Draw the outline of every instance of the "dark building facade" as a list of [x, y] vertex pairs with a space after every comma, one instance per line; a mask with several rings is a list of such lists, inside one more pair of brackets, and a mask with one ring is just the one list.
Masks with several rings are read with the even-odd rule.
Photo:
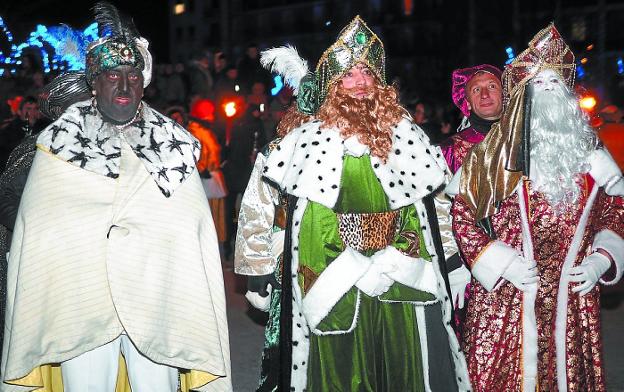
[[517, 55], [537, 31], [553, 21], [571, 44], [579, 59], [586, 57], [584, 78], [587, 83], [604, 86], [622, 83], [622, 75], [617, 73], [616, 63], [624, 48], [624, 1], [600, 0], [594, 2], [570, 1], [516, 0], [508, 2], [480, 2], [473, 0], [461, 2], [438, 0], [369, 0], [351, 1], [321, 0], [315, 1], [273, 0], [169, 0], [170, 57], [172, 61], [185, 61], [205, 50], [223, 50], [232, 59], [239, 58], [248, 44], [253, 42], [262, 48], [290, 43], [296, 46], [300, 52], [313, 66], [325, 48], [332, 43], [341, 28], [358, 13], [380, 37], [386, 45], [388, 80], [398, 82], [408, 99], [423, 96], [441, 100], [450, 100], [450, 73], [455, 68], [486, 62], [502, 67], [507, 59], [505, 48], [512, 47]]

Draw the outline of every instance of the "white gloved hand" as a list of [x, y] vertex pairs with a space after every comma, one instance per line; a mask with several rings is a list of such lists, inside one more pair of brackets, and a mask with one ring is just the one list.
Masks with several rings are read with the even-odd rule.
[[253, 307], [261, 311], [266, 312], [268, 311], [270, 306], [271, 300], [271, 296], [270, 294], [272, 290], [272, 286], [268, 284], [267, 290], [269, 295], [262, 297], [258, 292], [250, 291], [246, 291], [245, 297]]
[[374, 261], [364, 274], [356, 283], [356, 287], [357, 287], [366, 294], [372, 297], [381, 295], [387, 291], [394, 282], [394, 280], [385, 275], [396, 270], [396, 266], [386, 263], [375, 263]]
[[464, 265], [460, 265], [462, 266], [452, 271], [448, 274], [449, 282], [451, 293], [451, 299], [454, 306], [456, 303], [458, 308], [463, 308], [465, 303], [465, 291], [468, 284], [470, 283], [471, 275], [468, 269]]
[[509, 265], [502, 275], [502, 277], [513, 284], [518, 289], [525, 292], [531, 290], [538, 281], [538, 273], [535, 260], [525, 260], [522, 256], [518, 255]]
[[568, 274], [570, 281], [581, 283], [572, 288], [572, 292], [578, 292], [580, 296], [583, 296], [591, 291], [604, 273], [608, 271], [611, 265], [610, 259], [606, 256], [598, 252], [595, 252], [585, 258], [579, 266], [571, 268]]

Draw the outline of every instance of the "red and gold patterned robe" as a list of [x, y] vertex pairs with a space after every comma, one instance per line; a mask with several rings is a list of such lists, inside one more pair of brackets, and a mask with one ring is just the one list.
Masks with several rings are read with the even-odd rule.
[[[487, 392], [532, 390], [551, 391], [605, 391], [604, 369], [601, 351], [599, 285], [583, 297], [571, 291], [573, 284], [568, 284], [567, 270], [580, 264], [585, 256], [598, 248], [606, 249], [613, 258], [617, 267], [615, 278], [607, 284], [616, 282], [621, 276], [624, 262], [621, 258], [624, 233], [624, 200], [620, 197], [609, 196], [586, 174], [581, 181], [582, 193], [577, 203], [561, 214], [556, 214], [543, 195], [531, 189], [531, 181], [521, 181], [516, 193], [501, 203], [498, 211], [491, 219], [498, 240], [493, 240], [481, 229], [475, 226], [474, 215], [460, 196], [456, 198], [453, 209], [453, 228], [460, 249], [473, 274], [468, 312], [463, 334], [463, 345], [474, 390]], [[536, 260], [540, 279], [536, 294], [524, 294], [501, 277], [509, 246]]]

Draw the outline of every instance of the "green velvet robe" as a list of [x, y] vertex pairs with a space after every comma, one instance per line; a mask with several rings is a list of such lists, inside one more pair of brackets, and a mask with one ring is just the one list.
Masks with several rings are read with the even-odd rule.
[[[341, 299], [317, 328], [324, 332], [349, 330], [357, 311], [357, 324], [351, 332], [321, 336], [310, 333], [310, 348], [307, 384], [309, 391], [424, 391], [423, 370], [418, 328], [414, 303], [435, 302], [435, 294], [413, 289], [395, 282], [385, 294], [375, 298], [362, 293], [354, 285]], [[339, 234], [337, 213], [365, 213], [390, 211], [388, 199], [372, 169], [369, 156], [354, 157], [345, 155], [343, 165], [339, 198], [333, 210], [315, 202], [308, 202], [302, 221], [299, 236], [300, 271], [307, 267], [318, 276], [345, 248]], [[412, 257], [421, 257], [416, 262], [430, 262], [430, 257], [426, 249], [415, 207], [411, 205], [400, 209], [400, 227], [391, 245]], [[302, 291], [304, 286], [304, 276], [301, 272], [298, 276]]]

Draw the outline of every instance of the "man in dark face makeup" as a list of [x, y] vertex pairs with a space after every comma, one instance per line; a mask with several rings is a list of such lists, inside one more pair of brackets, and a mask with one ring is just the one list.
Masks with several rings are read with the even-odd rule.
[[122, 124], [131, 120], [135, 117], [143, 95], [143, 87], [144, 79], [140, 70], [130, 65], [121, 65], [112, 69], [104, 71], [96, 77], [93, 83], [97, 105], [103, 117], [107, 120], [117, 125]]
[[146, 40], [138, 35], [133, 24], [108, 3], [97, 3], [95, 9], [100, 38], [89, 45], [80, 85], [91, 91], [93, 98], [76, 102], [68, 98], [79, 90], [68, 86], [64, 101], [74, 102], [37, 139], [37, 147], [16, 217], [8, 265], [7, 288], [6, 335], [2, 366], [2, 391], [15, 392], [42, 386], [44, 391], [54, 390], [62, 378], [64, 392], [111, 392], [117, 384], [120, 354], [125, 359], [127, 372], [119, 374], [121, 388], [138, 392], [232, 391], [224, 289], [216, 231], [196, 166], [201, 144], [176, 122], [162, 115], [141, 101], [144, 87], [150, 83], [152, 60]]

